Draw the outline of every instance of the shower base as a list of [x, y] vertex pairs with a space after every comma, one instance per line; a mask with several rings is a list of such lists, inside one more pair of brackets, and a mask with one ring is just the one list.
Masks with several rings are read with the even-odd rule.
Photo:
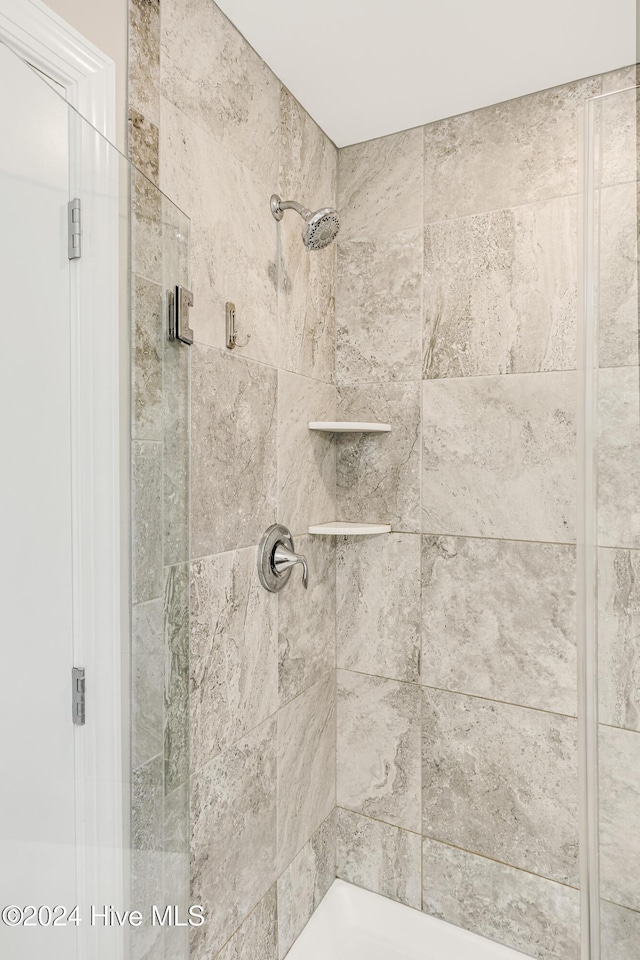
[[286, 960], [523, 960], [527, 960], [524, 954], [385, 898], [337, 879], [287, 956]]

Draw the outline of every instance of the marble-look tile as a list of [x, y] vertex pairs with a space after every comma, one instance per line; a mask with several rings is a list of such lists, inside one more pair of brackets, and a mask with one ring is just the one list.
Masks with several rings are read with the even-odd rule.
[[277, 595], [278, 611], [278, 692], [280, 705], [289, 701], [326, 675], [335, 665], [336, 605], [335, 585], [336, 581], [336, 549], [332, 538], [306, 535], [295, 539], [294, 543], [296, 551], [306, 556], [309, 566], [309, 583], [307, 591], [303, 588], [300, 568], [295, 567], [287, 587]]
[[339, 183], [338, 206], [342, 216], [341, 235], [343, 239], [376, 239], [382, 234], [422, 227], [423, 181], [423, 128], [415, 128], [385, 137], [345, 147], [339, 151]]
[[344, 880], [417, 909], [421, 909], [421, 839], [419, 835], [339, 808], [337, 834], [337, 875]]
[[577, 715], [576, 649], [576, 555], [574, 546], [447, 537], [424, 537], [422, 564], [422, 682], [426, 685], [560, 713]]
[[288, 527], [294, 535], [306, 533], [311, 524], [336, 520], [336, 447], [332, 434], [309, 430], [308, 422], [334, 420], [336, 409], [336, 391], [334, 386], [290, 373], [281, 369], [278, 372], [278, 521]]
[[164, 904], [178, 904], [182, 913], [186, 913], [190, 904], [189, 899], [190, 840], [189, 827], [189, 783], [185, 782], [164, 799], [164, 865], [163, 874]]
[[[161, 756], [157, 756], [143, 766], [133, 771], [131, 801], [131, 909], [137, 909], [149, 918], [152, 905], [162, 903], [163, 893], [162, 881], [163, 873], [163, 765]], [[130, 946], [131, 960], [145, 960], [154, 956], [154, 951], [161, 942], [161, 932], [146, 922], [140, 927], [131, 929]]]
[[131, 388], [132, 396], [132, 435], [135, 439], [158, 440], [163, 438], [163, 345], [164, 341], [162, 287], [135, 275], [132, 280], [132, 348]]
[[192, 556], [199, 557], [258, 543], [265, 529], [276, 520], [277, 378], [276, 370], [232, 356], [227, 356], [214, 348], [195, 345], [191, 348], [192, 376]]
[[272, 719], [266, 721], [211, 762], [191, 779], [191, 901], [204, 906], [207, 923], [193, 930], [191, 960], [204, 960], [216, 955], [252, 908], [265, 894], [276, 878], [276, 721]]
[[184, 563], [166, 569], [164, 612], [165, 640], [164, 752], [165, 764], [165, 792], [168, 794], [187, 781], [189, 774], [189, 661], [190, 613], [189, 578], [189, 565]]
[[131, 654], [132, 672], [132, 766], [138, 767], [163, 752], [164, 665], [165, 661], [164, 640], [164, 612], [162, 599], [158, 599], [142, 604], [134, 605], [132, 609], [132, 649]]
[[423, 910], [429, 914], [521, 951], [540, 960], [580, 960], [580, 891], [425, 838], [423, 853]]
[[282, 872], [329, 814], [335, 805], [335, 757], [336, 723], [335, 680], [333, 672], [282, 708], [277, 716], [278, 738], [278, 873]]
[[284, 958], [321, 902], [336, 876], [336, 818], [334, 810], [297, 855], [278, 880], [278, 939], [280, 960]]
[[457, 377], [571, 369], [576, 367], [577, 269], [577, 200], [572, 197], [428, 225], [425, 230], [424, 319], [424, 378]]
[[601, 948], [603, 960], [638, 960], [640, 939], [640, 913], [632, 911], [606, 901], [601, 901]]
[[[173, 904], [179, 907], [181, 918], [185, 917], [191, 904], [190, 895], [189, 783], [187, 782], [165, 798], [164, 809], [163, 904]], [[189, 955], [189, 928], [175, 926], [163, 929], [164, 960], [186, 960]]]
[[420, 532], [420, 462], [421, 386], [419, 382], [366, 384], [338, 388], [338, 419], [345, 420], [387, 422], [393, 427], [390, 433], [374, 434], [365, 433], [336, 435], [335, 440], [337, 450], [336, 483], [337, 516], [342, 520], [391, 523], [393, 531]]
[[192, 771], [199, 770], [219, 753], [273, 713], [277, 706], [277, 597], [260, 587], [255, 564], [255, 547], [196, 560], [191, 564], [191, 625], [190, 694]]
[[[335, 243], [322, 251], [308, 252], [301, 240], [301, 220], [291, 212], [284, 217], [279, 226], [280, 247], [279, 266], [279, 366], [330, 383], [334, 378], [335, 354], [335, 276], [336, 248]], [[279, 194], [285, 199], [296, 199], [312, 210], [336, 206], [337, 150], [330, 140], [289, 92], [283, 87], [281, 93]]]
[[337, 802], [339, 806], [417, 832], [420, 828], [420, 692], [416, 685], [339, 670], [338, 676]]
[[636, 65], [633, 64], [622, 68], [608, 72], [602, 75], [602, 93], [609, 93], [624, 90], [637, 84], [638, 77], [640, 77], [640, 71]]
[[159, 173], [160, 153], [158, 125], [150, 121], [137, 110], [130, 108], [128, 124], [129, 136], [129, 155], [132, 164], [140, 171], [155, 185], [159, 186]]
[[598, 541], [601, 546], [640, 548], [640, 371], [638, 367], [600, 369], [597, 382], [598, 410], [598, 434], [597, 441], [598, 463]]
[[599, 806], [601, 895], [607, 899], [640, 912], [640, 834], [637, 827], [640, 822], [640, 736], [637, 732], [617, 729], [601, 725], [599, 741]]
[[387, 678], [416, 682], [419, 678], [420, 632], [420, 536], [394, 533], [390, 535], [360, 538], [337, 538], [336, 611], [337, 667]]
[[132, 600], [134, 604], [161, 597], [163, 589], [163, 563], [162, 548], [163, 536], [162, 513], [162, 443], [153, 441], [133, 441], [132, 447]]
[[276, 888], [274, 884], [218, 955], [215, 960], [278, 960], [278, 925]]
[[599, 719], [603, 723], [640, 732], [640, 555], [636, 551], [605, 549], [598, 550], [598, 663]]
[[423, 243], [422, 231], [416, 229], [368, 240], [338, 241], [337, 254], [336, 327], [336, 379], [343, 384], [375, 381], [418, 380], [421, 376], [421, 299]]
[[131, 220], [131, 272], [154, 283], [162, 284], [163, 280], [164, 227], [162, 214], [163, 202], [167, 202], [156, 185], [133, 166], [131, 172], [131, 196], [130, 200]]
[[238, 341], [244, 347], [235, 349], [240, 355], [271, 364], [278, 363], [277, 266], [277, 224], [269, 211], [269, 198], [274, 189], [263, 184], [229, 150], [163, 98], [161, 105], [161, 131], [162, 188], [191, 218], [191, 286], [195, 303], [189, 314], [196, 341], [226, 349], [225, 304], [229, 301], [236, 305]]
[[425, 127], [425, 223], [501, 209], [577, 193], [578, 179], [577, 116], [584, 99], [600, 93], [601, 81], [596, 77], [541, 92], [433, 123]]
[[275, 187], [277, 175], [280, 102], [280, 84], [264, 62], [217, 6], [209, 0], [183, 0], [162, 6], [161, 94], [232, 152], [268, 186]]
[[514, 539], [569, 542], [575, 539], [576, 429], [577, 382], [574, 372], [424, 381], [423, 387], [423, 532]]
[[575, 719], [425, 687], [423, 709], [423, 834], [548, 878], [576, 885], [578, 881], [578, 822], [577, 727]]
[[132, 0], [129, 4], [129, 54], [128, 103], [155, 124], [159, 123], [160, 72], [160, 0]]
[[640, 172], [640, 164], [637, 156], [638, 134], [638, 94], [633, 80], [633, 89], [624, 90], [602, 99], [595, 108], [594, 116], [601, 132], [600, 141], [600, 154], [598, 158], [598, 173], [603, 186], [637, 182]]
[[601, 367], [637, 365], [639, 361], [638, 278], [637, 226], [638, 221], [637, 198], [637, 187], [636, 182], [603, 189], [600, 193], [599, 256], [598, 286], [599, 362]]
[[190, 356], [184, 345], [176, 341], [170, 341], [165, 337], [163, 341], [163, 407], [164, 445], [163, 449], [164, 563], [170, 565], [187, 561], [189, 557], [190, 445]]

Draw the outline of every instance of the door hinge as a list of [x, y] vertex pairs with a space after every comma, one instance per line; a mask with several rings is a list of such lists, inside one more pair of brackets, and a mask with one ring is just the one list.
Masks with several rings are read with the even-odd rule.
[[72, 713], [73, 723], [79, 725], [85, 725], [85, 720], [86, 690], [85, 685], [85, 668], [72, 668]]
[[81, 199], [75, 198], [68, 202], [68, 259], [76, 259], [81, 257], [82, 220], [81, 209]]

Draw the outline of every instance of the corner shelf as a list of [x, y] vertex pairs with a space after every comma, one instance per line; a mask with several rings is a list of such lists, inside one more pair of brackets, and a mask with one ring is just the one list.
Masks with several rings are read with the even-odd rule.
[[366, 536], [384, 534], [388, 534], [392, 531], [390, 524], [377, 524], [333, 521], [333, 522], [311, 525], [308, 529], [309, 535], [332, 536]]
[[310, 430], [337, 433], [354, 433], [358, 432], [377, 433], [391, 432], [391, 425], [386, 423], [364, 422], [334, 421], [327, 421], [325, 422], [309, 422], [308, 426]]

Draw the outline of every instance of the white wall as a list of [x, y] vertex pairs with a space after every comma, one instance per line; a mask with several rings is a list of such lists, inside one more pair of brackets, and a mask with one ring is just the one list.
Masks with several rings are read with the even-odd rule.
[[126, 94], [127, 90], [128, 0], [45, 0], [48, 6], [108, 56], [112, 58], [116, 64], [117, 132], [116, 144], [121, 150], [125, 150], [126, 142], [127, 114]]

